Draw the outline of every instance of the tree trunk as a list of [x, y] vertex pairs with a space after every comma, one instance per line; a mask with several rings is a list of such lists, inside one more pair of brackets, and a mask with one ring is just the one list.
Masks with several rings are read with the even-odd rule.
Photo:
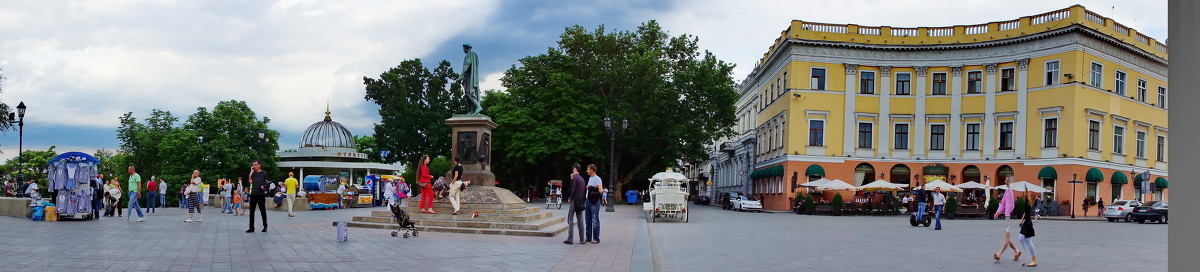
[[[636, 174], [643, 170], [649, 165], [652, 159], [656, 154], [652, 153], [642, 157], [639, 163], [634, 168], [631, 172], [630, 170], [627, 175], [617, 180], [614, 187], [618, 188], [622, 188], [632, 180]], [[616, 193], [617, 199], [623, 200], [623, 196], [619, 193]]]

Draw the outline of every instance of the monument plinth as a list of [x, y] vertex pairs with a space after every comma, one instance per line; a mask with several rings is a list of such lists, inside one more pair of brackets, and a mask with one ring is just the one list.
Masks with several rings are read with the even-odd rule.
[[492, 130], [498, 126], [490, 117], [480, 114], [456, 114], [445, 121], [452, 129], [452, 155], [460, 158], [464, 171], [462, 179], [470, 182], [470, 188], [464, 192], [460, 198], [461, 204], [524, 204], [524, 201], [509, 190], [503, 188], [495, 187], [495, 176], [491, 171], [491, 138]]

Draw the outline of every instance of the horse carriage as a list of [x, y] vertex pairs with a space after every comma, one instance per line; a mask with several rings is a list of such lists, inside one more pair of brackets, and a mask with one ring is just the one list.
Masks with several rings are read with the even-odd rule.
[[650, 179], [651, 185], [649, 196], [643, 206], [652, 222], [656, 222], [660, 218], [669, 218], [682, 220], [686, 223], [689, 219], [687, 208], [688, 190], [688, 179], [683, 175], [668, 169], [667, 171], [656, 174]]

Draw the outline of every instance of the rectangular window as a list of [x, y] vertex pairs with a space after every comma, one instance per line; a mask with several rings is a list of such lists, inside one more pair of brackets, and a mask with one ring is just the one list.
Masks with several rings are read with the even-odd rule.
[[1139, 78], [1137, 85], [1138, 85], [1137, 90], [1137, 95], [1136, 99], [1142, 102], [1146, 102], [1147, 90], [1147, 81], [1140, 79]]
[[871, 123], [859, 123], [859, 127], [858, 148], [872, 148], [872, 130], [873, 128]]
[[1136, 156], [1139, 158], [1145, 158], [1145, 150], [1146, 132], [1140, 131], [1136, 131]]
[[896, 89], [895, 93], [898, 95], [911, 95], [911, 75], [907, 73], [896, 73]]
[[1123, 139], [1124, 127], [1118, 126], [1114, 126], [1113, 143], [1113, 152], [1117, 154], [1123, 154]]
[[1001, 85], [1001, 91], [1014, 91], [1016, 87], [1015, 82], [1015, 69], [1010, 68], [1006, 69], [1002, 69], [1001, 72], [1002, 76]]
[[874, 72], [868, 71], [863, 71], [861, 74], [860, 94], [874, 94]]
[[968, 83], [967, 94], [975, 94], [982, 93], [982, 72], [977, 71], [973, 72], [968, 72]]
[[933, 76], [932, 91], [932, 95], [947, 95], [947, 85], [946, 81], [947, 75], [946, 73], [934, 73]]
[[1100, 134], [1100, 122], [1096, 121], [1089, 121], [1089, 150], [1099, 150]]
[[811, 120], [809, 125], [810, 129], [809, 140], [809, 146], [823, 146], [824, 122], [823, 120]]
[[1158, 106], [1165, 109], [1167, 106], [1167, 91], [1165, 87], [1160, 86], [1158, 89]]
[[1127, 77], [1126, 73], [1119, 71], [1115, 72], [1115, 84], [1114, 88], [1115, 93], [1123, 96], [1126, 95], [1126, 77]]
[[945, 125], [941, 124], [931, 125], [930, 130], [931, 135], [930, 138], [930, 150], [945, 150]]
[[1052, 118], [1044, 120], [1044, 147], [1048, 147], [1048, 148], [1057, 146], [1057, 118]]
[[1102, 88], [1103, 66], [1102, 64], [1093, 62], [1091, 65], [1091, 85], [1098, 88]]
[[817, 90], [826, 90], [826, 69], [820, 68], [812, 68], [811, 71], [810, 88]]
[[1045, 63], [1045, 85], [1049, 86], [1050, 85], [1054, 85], [1059, 83], [1058, 79], [1059, 79], [1059, 61], [1051, 61]]
[[967, 124], [966, 129], [966, 139], [965, 143], [966, 145], [965, 150], [979, 150], [979, 142], [980, 128], [980, 124]]
[[1005, 122], [1000, 124], [1000, 130], [999, 128], [1000, 136], [1000, 143], [999, 150], [1012, 150], [1013, 146], [1013, 122]]
[[776, 87], [776, 98], [783, 95], [784, 91], [783, 85], [781, 83], [782, 78], [777, 78]]
[[1165, 137], [1163, 136], [1157, 136], [1157, 151], [1156, 155], [1157, 157], [1157, 161], [1165, 161]]
[[908, 149], [908, 144], [909, 124], [895, 124], [895, 149], [903, 150]]

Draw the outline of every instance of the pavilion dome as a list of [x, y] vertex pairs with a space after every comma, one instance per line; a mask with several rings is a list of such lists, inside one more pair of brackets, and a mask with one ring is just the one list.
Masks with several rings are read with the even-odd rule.
[[305, 131], [301, 139], [300, 148], [311, 147], [332, 147], [355, 148], [355, 143], [354, 138], [350, 132], [341, 124], [332, 120], [328, 108], [324, 120], [313, 124]]

